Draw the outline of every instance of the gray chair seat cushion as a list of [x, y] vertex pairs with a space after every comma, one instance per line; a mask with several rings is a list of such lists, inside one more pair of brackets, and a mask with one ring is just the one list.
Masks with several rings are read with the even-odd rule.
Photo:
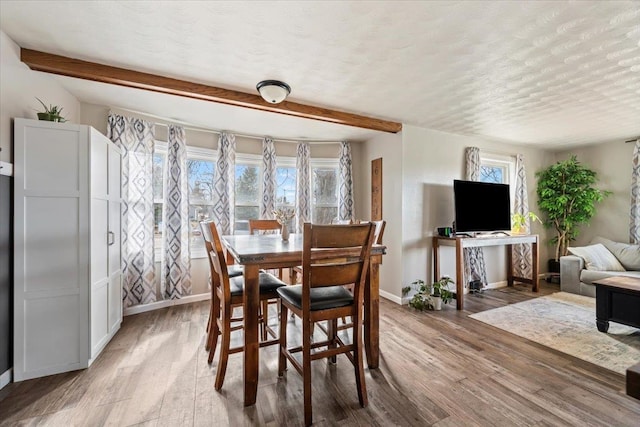
[[[271, 274], [263, 272], [259, 273], [259, 279], [260, 293], [275, 293], [276, 290], [281, 287], [286, 286], [286, 284]], [[243, 294], [244, 284], [244, 276], [237, 276], [230, 278], [230, 286], [231, 296], [239, 296]]]
[[[332, 286], [328, 287], [314, 288], [310, 290], [310, 296], [311, 302], [310, 307], [312, 311], [322, 310], [347, 306], [352, 305], [354, 301], [353, 295], [348, 290], [341, 286]], [[277, 291], [281, 298], [297, 308], [302, 310], [302, 285], [297, 285], [293, 286], [278, 287]]]
[[231, 264], [233, 265], [228, 265], [227, 269], [228, 273], [228, 276], [231, 278], [243, 275], [244, 273], [244, 269], [242, 265]]

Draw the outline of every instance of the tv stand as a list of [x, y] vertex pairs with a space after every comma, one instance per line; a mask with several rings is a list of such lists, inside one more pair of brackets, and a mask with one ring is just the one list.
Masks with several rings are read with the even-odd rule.
[[[440, 280], [439, 251], [440, 245], [455, 245], [456, 261], [456, 308], [461, 311], [464, 307], [464, 253], [463, 249], [474, 247], [497, 246], [506, 246], [507, 254], [507, 280], [508, 286], [513, 286], [514, 281], [531, 284], [533, 292], [538, 292], [538, 275], [539, 271], [538, 252], [538, 235], [492, 236], [480, 238], [465, 237], [458, 234], [454, 237], [432, 236], [433, 252], [433, 263], [434, 281]], [[513, 275], [512, 254], [512, 245], [517, 244], [531, 244], [532, 268], [532, 278], [517, 277]]]
[[471, 238], [475, 237], [474, 235], [467, 233], [455, 233], [455, 236], [453, 237], [467, 237]]

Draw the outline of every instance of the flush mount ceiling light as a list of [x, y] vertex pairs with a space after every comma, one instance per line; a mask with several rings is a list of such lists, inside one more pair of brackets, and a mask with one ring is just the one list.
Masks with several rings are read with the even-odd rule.
[[280, 103], [285, 100], [290, 93], [291, 89], [289, 85], [283, 82], [276, 80], [265, 80], [260, 82], [256, 85], [256, 89], [257, 89], [264, 100], [270, 103], [276, 104]]

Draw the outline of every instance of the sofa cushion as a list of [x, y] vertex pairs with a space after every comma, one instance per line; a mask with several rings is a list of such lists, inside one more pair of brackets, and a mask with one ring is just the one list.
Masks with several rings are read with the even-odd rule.
[[591, 243], [595, 244], [599, 243], [605, 246], [618, 260], [623, 267], [627, 270], [640, 270], [640, 245], [636, 245], [625, 243], [617, 242], [601, 237], [595, 237]]
[[598, 244], [582, 247], [568, 248], [568, 251], [572, 254], [580, 257], [585, 260], [585, 265], [587, 270], [608, 271], [625, 271], [624, 268], [612, 253], [602, 244], [598, 242]]
[[582, 270], [580, 276], [580, 281], [586, 284], [592, 285], [594, 281], [616, 276], [635, 277], [640, 279], [640, 271], [602, 271], [586, 270]]

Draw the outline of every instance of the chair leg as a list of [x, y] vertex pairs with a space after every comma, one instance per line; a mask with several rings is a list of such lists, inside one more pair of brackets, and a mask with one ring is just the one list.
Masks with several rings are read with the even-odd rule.
[[213, 300], [211, 300], [210, 308], [206, 330], [205, 351], [209, 351], [210, 349], [210, 342], [211, 340], [210, 333], [213, 311]]
[[230, 346], [230, 330], [231, 326], [230, 317], [231, 319], [230, 307], [223, 307], [222, 310], [223, 319], [222, 338], [219, 362], [218, 364], [215, 382], [215, 389], [220, 390], [223, 384], [226, 372]]
[[312, 407], [311, 384], [311, 328], [312, 322], [303, 318], [302, 323], [303, 323], [302, 350], [303, 385], [304, 403], [304, 411], [305, 425], [308, 426], [312, 425]]
[[[329, 349], [334, 348], [337, 346], [336, 342], [338, 326], [337, 323], [337, 319], [332, 319], [327, 321], [327, 328], [328, 338], [331, 342], [328, 347]], [[336, 363], [336, 358], [337, 360], [336, 354], [328, 358], [331, 363]]]
[[287, 315], [288, 309], [280, 301], [278, 302], [280, 313], [280, 320], [279, 343], [279, 353], [278, 372], [278, 376], [281, 377], [287, 368], [287, 359], [284, 352], [286, 351], [287, 347]]
[[267, 300], [263, 301], [262, 300], [261, 309], [262, 313], [261, 314], [261, 319], [260, 326], [262, 341], [266, 341], [268, 337], [267, 336], [267, 326], [266, 328], [268, 321], [268, 301]]
[[217, 346], [218, 336], [220, 333], [218, 322], [218, 320], [220, 317], [220, 308], [219, 299], [215, 298], [212, 303], [212, 308], [210, 318], [210, 324], [208, 336], [208, 348], [209, 352], [208, 357], [208, 364], [211, 364], [213, 360]]
[[360, 313], [354, 317], [352, 315], [353, 327], [353, 343], [355, 344], [354, 359], [356, 383], [358, 394], [359, 402], [362, 407], [366, 407], [368, 404], [368, 399], [364, 374], [363, 357], [363, 330], [362, 313]]

